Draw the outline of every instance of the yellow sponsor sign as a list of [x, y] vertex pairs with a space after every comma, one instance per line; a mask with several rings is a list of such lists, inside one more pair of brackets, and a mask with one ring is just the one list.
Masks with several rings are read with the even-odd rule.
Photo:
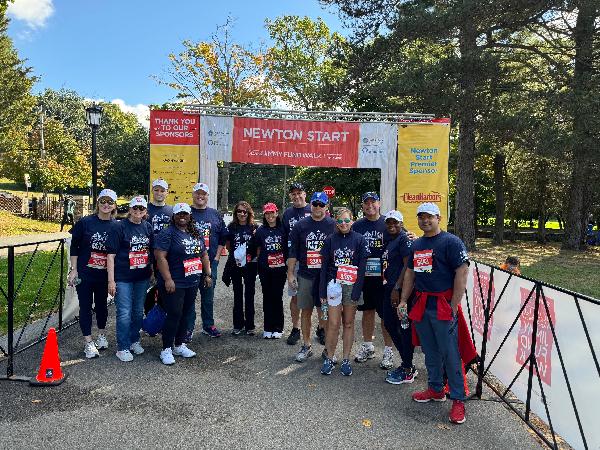
[[397, 194], [397, 209], [403, 214], [405, 227], [419, 236], [421, 232], [418, 227], [416, 217], [416, 210], [419, 204], [426, 202], [436, 203], [440, 209], [442, 217], [441, 224], [442, 229], [447, 229], [448, 209], [448, 165], [450, 124], [444, 123], [442, 124], [400, 124], [398, 139]]
[[169, 183], [169, 194], [167, 197], [166, 202], [171, 205], [180, 202], [185, 202], [191, 204], [192, 198], [191, 194], [193, 185], [198, 181], [199, 173], [199, 149], [197, 145], [160, 145], [152, 144], [150, 147], [150, 182], [158, 178], [163, 178]]

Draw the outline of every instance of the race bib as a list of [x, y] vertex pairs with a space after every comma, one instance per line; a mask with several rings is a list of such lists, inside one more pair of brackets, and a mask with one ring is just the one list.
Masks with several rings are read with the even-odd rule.
[[366, 271], [365, 276], [381, 276], [382, 272], [381, 261], [379, 258], [368, 258], [367, 260]]
[[284, 267], [285, 263], [283, 253], [274, 253], [276, 254], [271, 254], [267, 256], [268, 266], [271, 268], [275, 268]]
[[145, 268], [148, 264], [148, 256], [149, 256], [147, 251], [130, 251], [129, 254], [130, 269]]
[[353, 265], [340, 265], [337, 270], [336, 281], [342, 284], [352, 285], [356, 282], [357, 278], [357, 271], [358, 267]]
[[321, 268], [322, 261], [320, 251], [307, 251], [307, 267], [310, 268]]
[[107, 265], [107, 253], [91, 252], [91, 254], [89, 260], [87, 264], [87, 267], [95, 269], [106, 269]]
[[202, 274], [202, 261], [200, 257], [197, 258], [193, 258], [183, 261], [184, 269], [184, 273], [186, 277], [191, 275]]
[[433, 254], [433, 250], [415, 250], [413, 258], [414, 272], [432, 272]]

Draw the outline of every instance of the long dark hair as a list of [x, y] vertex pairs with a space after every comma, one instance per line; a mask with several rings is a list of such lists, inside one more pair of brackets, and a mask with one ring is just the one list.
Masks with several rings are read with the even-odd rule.
[[239, 220], [237, 216], [237, 211], [240, 206], [244, 207], [248, 213], [247, 216], [247, 224], [253, 226], [254, 224], [254, 214], [253, 210], [251, 206], [248, 202], [244, 201], [238, 201], [234, 207], [232, 223], [236, 226], [240, 226]]
[[[189, 234], [195, 239], [200, 239], [202, 238], [198, 230], [195, 225], [196, 222], [191, 214], [190, 215], [190, 220], [187, 225], [185, 231]], [[175, 221], [175, 214], [173, 214], [171, 220], [171, 225], [169, 226], [176, 226]]]

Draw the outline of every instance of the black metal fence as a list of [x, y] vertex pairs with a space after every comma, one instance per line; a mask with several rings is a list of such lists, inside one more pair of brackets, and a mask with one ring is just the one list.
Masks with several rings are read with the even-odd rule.
[[[472, 339], [476, 343], [474, 332], [474, 313], [476, 308], [483, 308], [483, 330], [479, 327], [482, 337], [478, 350], [479, 358], [476, 369], [477, 381], [475, 396], [482, 397], [483, 382], [519, 417], [551, 448], [558, 448], [560, 440], [555, 429], [552, 412], [540, 374], [544, 372], [538, 365], [536, 346], [541, 345], [538, 341], [538, 326], [543, 322], [543, 327], [549, 327], [568, 393], [570, 404], [561, 404], [560, 408], [569, 408], [576, 423], [583, 447], [589, 448], [587, 437], [597, 430], [585, 429], [577, 402], [573, 392], [573, 387], [581, 373], [581, 367], [567, 367], [556, 328], [556, 319], [550, 309], [546, 291], [551, 289], [571, 297], [579, 317], [579, 322], [586, 342], [578, 342], [579, 346], [584, 346], [585, 352], [589, 351], [598, 376], [597, 392], [600, 392], [600, 367], [596, 351], [590, 335], [589, 325], [598, 326], [587, 322], [581, 307], [584, 302], [600, 308], [599, 300], [522, 276], [517, 277], [534, 284], [494, 353], [489, 352], [487, 337], [495, 314], [502, 303], [513, 301], [506, 293], [508, 285], [517, 275], [510, 274], [504, 283], [498, 296], [493, 294], [494, 284], [494, 274], [503, 270], [493, 267], [483, 276], [480, 270], [482, 266], [475, 261], [474, 294], [466, 296], [467, 310]], [[528, 316], [533, 315], [530, 346], [512, 380], [508, 385], [498, 382], [493, 373], [492, 366], [497, 361], [511, 334], [527, 309]], [[538, 415], [545, 423], [535, 420], [531, 405], [533, 388], [539, 389], [547, 418]], [[516, 397], [511, 390], [524, 371], [527, 375], [526, 398], [522, 401], [516, 401]], [[591, 398], [583, 398], [580, 402], [588, 402]], [[480, 306], [474, 303], [481, 301]]]
[[[0, 344], [0, 359], [6, 359], [6, 376], [0, 376], [1, 379], [28, 381], [29, 377], [15, 376], [14, 371], [14, 363], [15, 355], [44, 340], [50, 320], [53, 316], [57, 322], [56, 329], [58, 333], [73, 323], [65, 324], [63, 320], [63, 311], [65, 295], [65, 270], [66, 260], [64, 239], [54, 239], [23, 244], [0, 247], [0, 252], [7, 254], [0, 258], [0, 310], [7, 312], [0, 315], [0, 336], [6, 333], [6, 348]], [[21, 255], [19, 250], [26, 250]]]

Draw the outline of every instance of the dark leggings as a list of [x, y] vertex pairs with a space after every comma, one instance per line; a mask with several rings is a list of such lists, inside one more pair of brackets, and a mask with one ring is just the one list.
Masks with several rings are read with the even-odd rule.
[[84, 278], [76, 287], [79, 304], [79, 323], [83, 336], [91, 336], [92, 316], [94, 310], [96, 317], [97, 325], [99, 329], [105, 329], [108, 316], [107, 300], [108, 294], [108, 280], [96, 281], [91, 281]]
[[287, 276], [287, 272], [284, 266], [283, 268], [259, 269], [259, 276], [262, 287], [263, 297], [264, 327], [264, 331], [269, 332], [282, 332], [284, 324], [283, 299], [283, 291]]
[[253, 330], [255, 327], [254, 321], [255, 311], [254, 305], [255, 287], [257, 271], [257, 263], [251, 262], [242, 268], [235, 266], [232, 268], [231, 275], [234, 295], [233, 324], [234, 328], [239, 329], [246, 328], [246, 330]]
[[[413, 364], [413, 357], [414, 347], [412, 343], [412, 322], [410, 327], [406, 329], [402, 329], [397, 313], [397, 309], [392, 306], [391, 301], [391, 294], [394, 283], [387, 283], [384, 287], [383, 310], [383, 318], [386, 329], [390, 335], [394, 344], [398, 351], [402, 361], [401, 366], [405, 368], [411, 368]], [[409, 301], [409, 310], [411, 306]]]
[[162, 306], [166, 313], [166, 317], [162, 333], [163, 349], [170, 348], [174, 345], [180, 346], [187, 333], [187, 323], [195, 308], [195, 301], [198, 289], [197, 284], [196, 286], [185, 288], [176, 288], [174, 293], [167, 293], [163, 285], [159, 287], [159, 294], [162, 299]]

